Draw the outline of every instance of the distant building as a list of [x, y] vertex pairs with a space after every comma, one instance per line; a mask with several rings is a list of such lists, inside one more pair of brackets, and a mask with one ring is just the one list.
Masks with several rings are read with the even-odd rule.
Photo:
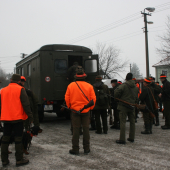
[[170, 56], [162, 60], [156, 64], [151, 67], [155, 67], [155, 73], [156, 81], [157, 81], [161, 84], [159, 77], [160, 77], [160, 74], [165, 74], [167, 77], [168, 81], [170, 81]]

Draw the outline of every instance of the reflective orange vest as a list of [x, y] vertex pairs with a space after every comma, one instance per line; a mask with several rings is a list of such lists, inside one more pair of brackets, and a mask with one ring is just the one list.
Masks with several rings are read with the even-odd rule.
[[28, 117], [24, 111], [20, 98], [21, 92], [22, 87], [19, 85], [15, 83], [10, 83], [9, 85], [1, 90], [1, 115], [0, 120], [3, 121], [9, 121], [22, 120], [26, 120]]
[[140, 97], [141, 91], [139, 83], [136, 83], [136, 88], [137, 86], [139, 90], [138, 95], [138, 99]]
[[[77, 82], [79, 86], [78, 88], [77, 84], [74, 82], [72, 82], [72, 83], [68, 85], [67, 90], [65, 95], [65, 99], [67, 107], [74, 110], [78, 111], [84, 107], [84, 105], [87, 105], [89, 103], [79, 88], [79, 87], [80, 87], [89, 100], [89, 101], [93, 99], [94, 103], [95, 104], [96, 102], [96, 96], [94, 91], [93, 86], [88, 83], [84, 81], [77, 81]], [[88, 111], [93, 109], [95, 105], [94, 106], [93, 106], [90, 108], [83, 110], [82, 113], [87, 113]]]

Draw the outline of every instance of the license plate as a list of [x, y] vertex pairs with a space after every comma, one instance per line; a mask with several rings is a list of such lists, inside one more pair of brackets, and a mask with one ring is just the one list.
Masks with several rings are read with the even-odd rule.
[[53, 105], [44, 105], [44, 109], [45, 111], [48, 110], [53, 110]]

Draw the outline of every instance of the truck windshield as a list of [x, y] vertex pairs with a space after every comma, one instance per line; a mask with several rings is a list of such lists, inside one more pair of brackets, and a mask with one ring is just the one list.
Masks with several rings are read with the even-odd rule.
[[66, 73], [67, 71], [67, 61], [62, 59], [56, 59], [55, 62], [55, 72], [58, 73]]
[[85, 72], [88, 73], [92, 73], [97, 72], [97, 60], [93, 59], [94, 60], [86, 60], [85, 63]]

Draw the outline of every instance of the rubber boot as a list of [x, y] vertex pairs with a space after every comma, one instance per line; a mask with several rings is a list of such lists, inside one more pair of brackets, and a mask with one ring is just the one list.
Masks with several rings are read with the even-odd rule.
[[140, 132], [142, 133], [140, 134], [151, 134], [150, 129], [150, 124], [145, 124], [145, 130]]
[[1, 144], [1, 161], [4, 162], [8, 162], [8, 150], [10, 138], [10, 136], [3, 136]]
[[15, 153], [16, 161], [19, 161], [23, 159], [23, 148], [22, 141], [22, 137], [15, 137], [15, 150], [16, 152]]

